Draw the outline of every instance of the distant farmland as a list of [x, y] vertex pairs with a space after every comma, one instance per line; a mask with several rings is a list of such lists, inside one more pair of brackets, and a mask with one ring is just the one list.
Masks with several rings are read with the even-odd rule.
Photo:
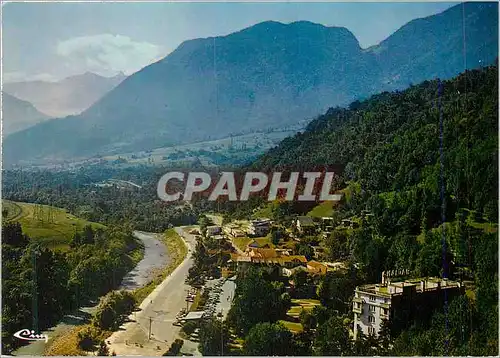
[[3, 220], [12, 222], [17, 221], [21, 224], [24, 233], [28, 235], [30, 238], [38, 240], [44, 244], [44, 246], [54, 249], [65, 250], [69, 247], [69, 242], [76, 231], [81, 231], [85, 225], [91, 224], [95, 228], [99, 227], [104, 228], [105, 226], [101, 224], [88, 222], [88, 221], [78, 218], [71, 214], [67, 213], [65, 209], [58, 208], [46, 205], [40, 205], [2, 200], [2, 211], [7, 212]]

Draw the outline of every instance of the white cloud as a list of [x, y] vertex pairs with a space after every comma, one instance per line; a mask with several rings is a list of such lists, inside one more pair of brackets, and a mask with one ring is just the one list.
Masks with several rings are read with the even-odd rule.
[[60, 80], [49, 73], [29, 74], [23, 72], [3, 72], [3, 82], [6, 83], [16, 82], [35, 81], [45, 81], [52, 82]]
[[73, 72], [84, 72], [88, 71], [104, 75], [111, 75], [120, 71], [129, 74], [137, 71], [151, 63], [161, 58], [162, 50], [160, 46], [151, 43], [135, 41], [126, 36], [107, 34], [100, 34], [100, 35], [76, 37], [71, 39], [59, 42], [56, 50], [58, 55], [65, 57], [67, 66]]

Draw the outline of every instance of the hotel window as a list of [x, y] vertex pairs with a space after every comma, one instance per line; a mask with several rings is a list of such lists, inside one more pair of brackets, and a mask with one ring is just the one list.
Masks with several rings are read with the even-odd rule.
[[368, 327], [368, 334], [370, 335], [375, 334], [375, 329], [372, 327]]
[[375, 318], [373, 316], [369, 316], [368, 319], [368, 320], [370, 323], [374, 323], [375, 322]]
[[369, 299], [371, 301], [376, 301], [376, 297], [375, 296], [371, 296], [370, 294]]
[[375, 312], [376, 310], [376, 306], [372, 305], [369, 305], [369, 312]]

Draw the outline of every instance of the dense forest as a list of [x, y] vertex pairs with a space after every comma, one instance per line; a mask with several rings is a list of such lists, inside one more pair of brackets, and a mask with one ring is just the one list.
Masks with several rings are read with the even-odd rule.
[[8, 354], [23, 341], [14, 339], [13, 334], [21, 329], [29, 328], [39, 332], [51, 326], [66, 313], [93, 302], [100, 296], [118, 287], [122, 279], [137, 263], [138, 255], [133, 252], [140, 248], [129, 227], [111, 227], [95, 230], [88, 226], [81, 233], [77, 231], [71, 241], [71, 250], [64, 252], [54, 251], [44, 247], [38, 242], [23, 234], [21, 225], [17, 223], [7, 223], [2, 225], [2, 354]]
[[304, 167], [318, 165], [345, 165], [344, 179], [360, 185], [364, 193], [365, 202], [371, 201], [375, 206], [374, 194], [391, 193], [399, 197], [415, 195], [421, 198], [417, 212], [427, 211], [425, 217], [408, 213], [409, 218], [417, 220], [414, 227], [419, 228], [422, 220], [426, 219], [428, 228], [439, 221], [431, 208], [440, 206], [440, 113], [443, 120], [443, 142], [445, 194], [448, 218], [460, 207], [478, 211], [495, 222], [498, 212], [497, 198], [498, 142], [498, 74], [496, 66], [464, 73], [452, 80], [442, 82], [442, 94], [438, 93], [439, 81], [427, 81], [402, 92], [382, 93], [362, 102], [357, 101], [351, 104], [348, 109], [334, 108], [310, 123], [304, 133], [288, 138], [257, 161], [252, 167], [261, 169], [300, 166]]
[[[153, 232], [161, 232], [171, 226], [192, 224], [196, 221], [197, 213], [191, 206], [162, 202], [157, 195], [157, 184], [160, 177], [168, 171], [177, 169], [142, 166], [123, 168], [111, 168], [103, 166], [89, 166], [70, 171], [61, 171], [39, 170], [35, 171], [13, 170], [4, 172], [2, 194], [4, 199], [24, 202], [46, 204], [67, 209], [71, 213], [86, 220], [108, 224], [116, 224], [129, 223], [136, 230], [141, 230]], [[132, 187], [102, 186], [98, 184], [110, 179], [118, 179], [132, 182], [138, 184], [141, 188]]]

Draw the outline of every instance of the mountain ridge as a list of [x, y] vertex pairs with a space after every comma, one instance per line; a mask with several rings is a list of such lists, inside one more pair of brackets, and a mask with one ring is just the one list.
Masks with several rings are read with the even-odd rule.
[[82, 74], [73, 75], [55, 82], [43, 81], [27, 81], [4, 83], [4, 92], [23, 100], [30, 102], [40, 111], [52, 117], [63, 117], [67, 115], [78, 114], [96, 102], [98, 99], [121, 83], [125, 77], [123, 72], [111, 77], [105, 77], [91, 72], [87, 72]]
[[[411, 21], [380, 43], [391, 48], [380, 46], [369, 51], [362, 49], [354, 35], [347, 29], [299, 21], [289, 24], [274, 22], [264, 22], [225, 36], [190, 40], [184, 42], [169, 55], [130, 76], [78, 116], [47, 124], [17, 134], [5, 142], [15, 142], [18, 150], [7, 155], [12, 162], [48, 158], [71, 158], [149, 149], [226, 137], [232, 134], [265, 128], [271, 124], [275, 127], [314, 117], [333, 106], [344, 106], [357, 99], [365, 98], [377, 92], [401, 89], [425, 79], [452, 77], [463, 70], [462, 28], [455, 23], [462, 18], [459, 4], [437, 15]], [[498, 56], [498, 4], [467, 4], [466, 24], [468, 31], [466, 56], [474, 60], [482, 57], [486, 65]], [[30, 148], [28, 138], [36, 138], [44, 144], [35, 151]], [[440, 37], [438, 47], [432, 33], [445, 33], [452, 30], [452, 34]], [[78, 137], [69, 143], [65, 138], [72, 133], [78, 133]], [[410, 48], [414, 43], [407, 38], [407, 32], [412, 34], [417, 49]], [[444, 29], [435, 16], [446, 18]], [[425, 28], [429, 22], [433, 30]]]
[[32, 104], [27, 101], [22, 100], [3, 92], [2, 95], [2, 136], [4, 137], [10, 134], [27, 128], [48, 119], [50, 117], [37, 110]]

